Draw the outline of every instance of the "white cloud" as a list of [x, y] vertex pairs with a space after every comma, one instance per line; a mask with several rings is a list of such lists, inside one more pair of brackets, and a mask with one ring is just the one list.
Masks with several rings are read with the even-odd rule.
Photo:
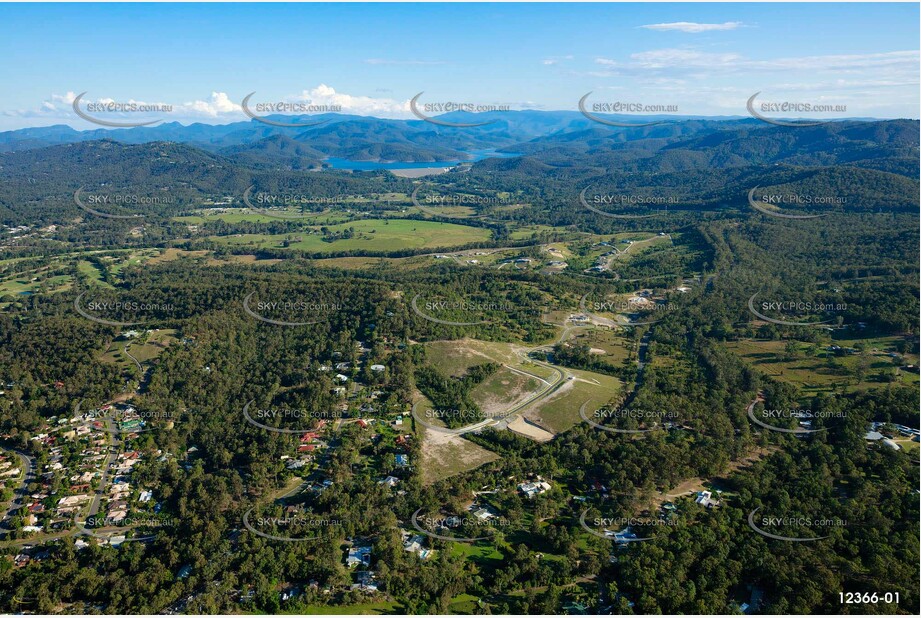
[[389, 98], [379, 98], [341, 93], [328, 85], [320, 84], [317, 88], [302, 91], [296, 98], [297, 100], [319, 105], [341, 106], [343, 113], [350, 113], [364, 115], [402, 115], [410, 113], [409, 100], [399, 101]]
[[575, 57], [572, 55], [567, 55], [565, 56], [559, 56], [546, 58], [542, 62], [543, 65], [548, 66], [557, 65], [566, 60], [571, 60]]
[[[89, 103], [133, 103], [139, 105], [171, 106], [171, 112], [151, 113], [143, 118], [157, 117], [170, 121], [188, 122], [214, 120], [228, 122], [246, 119], [239, 101], [232, 99], [226, 92], [212, 91], [209, 97], [184, 102], [180, 104], [161, 102], [143, 101], [130, 98], [115, 98], [108, 96], [93, 97], [88, 94], [81, 99], [81, 107]], [[409, 115], [409, 100], [400, 101], [389, 98], [380, 98], [342, 93], [325, 84], [320, 84], [316, 88], [308, 89], [296, 94], [280, 97], [284, 102], [304, 102], [318, 105], [339, 106], [343, 113], [366, 115], [405, 117]], [[74, 114], [72, 104], [78, 93], [69, 91], [64, 94], [53, 94], [34, 109], [4, 111], [1, 115], [24, 117], [54, 119], [65, 122], [74, 121], [82, 122]], [[253, 98], [253, 102], [279, 101], [266, 95], [262, 98], [258, 92]]]
[[916, 51], [900, 51], [871, 54], [833, 54], [822, 56], [796, 56], [763, 60], [754, 60], [737, 53], [722, 53], [704, 52], [688, 48], [668, 48], [630, 54], [630, 58], [638, 69], [694, 69], [701, 68], [714, 70], [747, 71], [849, 71], [892, 69], [908, 69], [917, 73], [920, 54]]
[[241, 106], [230, 99], [226, 93], [220, 92], [212, 92], [209, 100], [196, 100], [191, 102], [187, 102], [178, 108], [180, 112], [199, 114], [210, 117], [215, 118], [228, 114], [237, 112], [241, 112]]
[[639, 26], [642, 28], [657, 31], [678, 31], [688, 33], [697, 33], [715, 31], [723, 31], [734, 30], [742, 25], [742, 22], [725, 22], [720, 24], [714, 23], [676, 22], [653, 24]]
[[630, 58], [639, 68], [654, 69], [669, 68], [673, 67], [682, 68], [691, 68], [704, 67], [709, 68], [730, 67], [744, 59], [741, 55], [734, 53], [716, 53], [704, 52], [688, 49], [661, 49], [631, 54]]

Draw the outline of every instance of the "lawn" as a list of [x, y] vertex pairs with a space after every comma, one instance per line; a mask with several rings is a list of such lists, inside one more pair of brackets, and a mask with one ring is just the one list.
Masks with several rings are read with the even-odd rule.
[[452, 557], [458, 557], [471, 560], [482, 563], [490, 563], [494, 566], [496, 561], [500, 561], [504, 559], [503, 555], [495, 546], [483, 541], [472, 543], [452, 543], [450, 551]]

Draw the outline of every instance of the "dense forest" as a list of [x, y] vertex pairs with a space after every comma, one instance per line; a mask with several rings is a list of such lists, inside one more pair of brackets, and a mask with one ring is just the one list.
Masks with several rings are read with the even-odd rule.
[[[398, 124], [374, 126], [378, 138], [358, 139], [368, 127], [340, 124], [282, 138], [263, 135], [206, 149], [195, 139], [136, 143], [97, 140], [14, 149], [1, 155], [0, 223], [58, 228], [2, 247], [3, 278], [23, 282], [38, 272], [72, 281], [63, 290], [0, 294], [0, 446], [29, 454], [45, 470], [60, 443], [41, 439], [76, 408], [97, 409], [127, 394], [147, 421], [147, 430], [121, 437], [126, 449], [140, 454], [130, 481], [155, 495], [161, 522], [144, 542], [77, 545], [74, 534], [46, 540], [42, 558], [17, 566], [25, 511], [0, 540], [0, 609], [12, 613], [265, 613], [388, 603], [400, 613], [463, 613], [521, 614], [588, 613], [734, 613], [757, 596], [762, 613], [918, 613], [918, 450], [895, 450], [864, 438], [873, 422], [919, 426], [919, 391], [902, 365], [877, 368], [868, 361], [871, 348], [896, 339], [894, 356], [918, 354], [918, 122], [843, 122], [802, 130], [740, 122], [688, 121], [655, 127], [610, 131], [592, 128], [532, 140], [527, 123], [490, 144], [524, 156], [486, 159], [436, 177], [429, 185], [444, 195], [503, 196], [502, 203], [483, 199], [463, 225], [488, 233], [488, 240], [433, 246], [354, 249], [328, 229], [369, 219], [451, 222], [453, 217], [408, 213], [414, 181], [384, 172], [309, 171], [346, 135], [356, 142], [338, 156], [400, 157], [426, 147], [433, 158], [471, 149], [455, 129], [446, 143]], [[675, 412], [676, 423], [636, 434], [607, 431], [580, 421], [542, 442], [494, 425], [462, 436], [487, 455], [483, 463], [433, 481], [424, 475], [425, 431], [411, 411], [422, 396], [448, 430], [490, 419], [472, 393], [493, 386], [512, 362], [477, 357], [456, 371], [440, 366], [428, 343], [470, 341], [506, 344], [549, 371], [567, 369], [620, 381], [597, 405]], [[590, 301], [649, 293], [670, 307], [648, 323], [612, 327], [631, 351], [623, 360], [601, 356], [587, 341], [566, 341], [552, 315], [577, 316]], [[193, 234], [184, 220], [223, 196], [242, 196], [251, 185], [265, 191], [344, 200], [325, 222], [222, 218], [202, 222]], [[501, 516], [488, 526], [466, 520], [450, 534], [486, 540], [466, 544], [427, 535], [427, 559], [403, 547], [416, 514], [470, 519], [471, 498]], [[84, 216], [72, 196], [82, 186], [85, 193], [169, 195], [169, 202], [108, 213], [144, 216], [144, 234], [131, 234], [138, 221]], [[754, 186], [770, 193], [837, 196], [837, 205], [796, 212], [825, 215], [801, 221], [772, 217], [750, 207], [746, 196]], [[669, 195], [676, 199], [635, 219], [608, 218], [581, 207], [579, 193]], [[589, 274], [599, 245], [639, 231], [672, 243], [632, 256], [614, 271]], [[808, 408], [814, 416], [808, 436], [772, 431], [750, 421], [747, 408]], [[305, 235], [313, 229], [333, 250], [229, 247], [220, 241], [240, 234]], [[748, 522], [755, 511], [766, 517], [832, 522], [819, 532], [790, 523], [772, 530], [776, 535], [824, 537], [813, 542], [786, 542], [758, 534]], [[632, 527], [645, 542], [621, 544], [585, 529], [588, 520], [648, 518]], [[722, 497], [714, 507], [667, 493], [691, 479], [717, 480]], [[749, 308], [756, 293], [762, 300], [820, 299], [823, 310], [769, 310], [772, 320], [755, 319]], [[128, 359], [127, 329], [172, 338], [152, 359]], [[364, 545], [371, 548], [375, 590], [361, 589], [343, 558]], [[807, 359], [833, 379], [825, 389], [806, 388], [786, 362]], [[183, 258], [122, 265], [117, 260], [125, 248], [183, 252]], [[899, 604], [840, 604], [838, 592], [898, 592]], [[28, 493], [48, 492], [47, 505], [76, 491], [56, 477], [32, 479]], [[569, 270], [518, 269], [565, 244]], [[469, 260], [487, 260], [486, 249], [509, 251], [504, 268], [472, 268]], [[742, 354], [752, 341], [771, 351], [760, 365]], [[545, 479], [551, 488], [530, 498], [520, 484]], [[367, 146], [397, 132], [396, 146], [384, 153]], [[463, 251], [462, 259], [428, 259], [432, 254]], [[75, 442], [64, 451], [65, 464], [80, 455]], [[659, 519], [658, 511], [674, 501], [677, 510]], [[306, 452], [304, 472], [290, 465]]]

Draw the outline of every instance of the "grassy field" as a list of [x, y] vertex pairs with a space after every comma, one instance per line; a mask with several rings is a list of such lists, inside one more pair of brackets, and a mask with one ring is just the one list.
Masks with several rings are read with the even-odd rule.
[[472, 543], [452, 543], [450, 551], [452, 557], [459, 557], [477, 562], [494, 564], [498, 561], [503, 560], [504, 556], [492, 545], [484, 541]]
[[510, 238], [513, 240], [525, 240], [531, 238], [533, 234], [538, 234], [543, 232], [550, 233], [559, 231], [559, 228], [545, 225], [532, 225], [528, 226], [520, 226], [510, 233]]
[[421, 471], [423, 484], [427, 485], [435, 482], [478, 467], [486, 463], [498, 459], [498, 455], [460, 436], [446, 434], [429, 430], [417, 424], [417, 434], [422, 435], [422, 462]]
[[[821, 393], [828, 393], [843, 389], [848, 392], [876, 388], [883, 388], [890, 382], [881, 380], [879, 374], [890, 374], [896, 368], [891, 359], [884, 354], [895, 341], [896, 337], [864, 340], [867, 344], [866, 376], [858, 382], [856, 374], [857, 367], [862, 361], [858, 355], [833, 356], [829, 359], [821, 346], [815, 356], [806, 344], [798, 343], [796, 357], [788, 360], [785, 351], [786, 341], [745, 340], [725, 343], [725, 346], [737, 354], [745, 361], [767, 375], [800, 387], [805, 397], [811, 397]], [[900, 370], [898, 374], [900, 382], [906, 384], [918, 384], [919, 374]], [[907, 355], [906, 362], [917, 365], [917, 356]], [[852, 340], [839, 345], [853, 345], [856, 341]]]
[[568, 342], [587, 344], [598, 357], [611, 365], [618, 366], [622, 364], [624, 360], [631, 356], [634, 345], [633, 339], [623, 335], [623, 331], [594, 327], [572, 329], [568, 338]]
[[325, 242], [320, 234], [280, 234], [276, 235], [244, 234], [209, 238], [213, 241], [230, 246], [250, 246], [254, 248], [283, 248], [283, 243], [290, 237], [289, 248], [319, 253], [328, 253], [353, 250], [390, 251], [444, 247], [489, 240], [490, 233], [487, 229], [430, 221], [417, 221], [397, 219], [363, 220], [328, 227], [333, 234], [353, 227], [355, 235], [351, 238]]
[[108, 288], [113, 287], [103, 281], [103, 273], [98, 266], [86, 259], [81, 259], [85, 256], [103, 254], [100, 259], [106, 263], [110, 273], [117, 278], [125, 268], [140, 265], [160, 254], [160, 249], [132, 249], [128, 250], [94, 251], [78, 252], [53, 258], [52, 264], [6, 275], [1, 271], [4, 266], [34, 258], [25, 258], [0, 262], [0, 296], [6, 295], [21, 296], [42, 292], [55, 293], [68, 290], [72, 287], [73, 279], [70, 268], [87, 277], [90, 283]]
[[103, 274], [99, 267], [89, 261], [83, 260], [79, 260], [77, 263], [77, 270], [88, 278], [92, 282], [97, 285], [111, 289], [113, 286], [103, 281]]
[[502, 413], [515, 403], [520, 402], [530, 394], [539, 390], [542, 385], [538, 380], [515, 372], [508, 368], [504, 367], [470, 391], [471, 398], [480, 408], [487, 417]]
[[[548, 397], [524, 409], [524, 417], [555, 433], [563, 432], [581, 421], [578, 410], [586, 400], [591, 400], [597, 405], [603, 405], [623, 389], [620, 379], [587, 371], [566, 370], [574, 376], [574, 380], [566, 380]], [[557, 375], [553, 368], [529, 362], [522, 356], [524, 348], [512, 344], [463, 339], [454, 341], [435, 341], [426, 344], [426, 361], [447, 375], [461, 376], [469, 367], [491, 361], [551, 380]], [[494, 403], [500, 400], [520, 400], [523, 393], [540, 391], [546, 385], [533, 378], [528, 379], [505, 368], [472, 391], [479, 397], [478, 404], [487, 401]], [[604, 348], [612, 362], [621, 360], [627, 353], [620, 338], [615, 333], [599, 333], [596, 340], [599, 349]], [[493, 414], [501, 407], [510, 407], [507, 403], [496, 405]], [[522, 379], [520, 384], [510, 379], [512, 375]]]
[[134, 371], [136, 366], [134, 362], [124, 353], [126, 344], [131, 355], [137, 358], [139, 362], [144, 363], [157, 358], [170, 345], [177, 341], [175, 329], [160, 329], [149, 334], [144, 331], [141, 338], [129, 340], [119, 339], [113, 340], [107, 349], [99, 359], [104, 362], [114, 363], [123, 369]]
[[468, 594], [461, 594], [451, 599], [448, 608], [448, 612], [452, 614], [473, 614], [478, 607], [478, 597]]
[[553, 375], [553, 371], [530, 362], [523, 356], [524, 348], [514, 344], [482, 341], [466, 338], [458, 340], [429, 342], [425, 344], [427, 362], [447, 375], [460, 376], [470, 367], [490, 362], [504, 364], [536, 375], [547, 380]]
[[488, 342], [471, 339], [434, 341], [425, 344], [427, 362], [437, 368], [446, 375], [459, 376], [465, 373], [470, 367], [489, 362], [497, 362], [505, 364], [516, 364], [521, 361], [512, 344]]
[[[194, 215], [177, 216], [172, 220], [191, 225], [199, 225], [211, 221], [222, 221], [228, 223], [250, 222], [255, 223], [271, 223], [279, 221], [279, 217], [273, 217], [251, 211], [234, 212], [225, 212], [205, 213]], [[306, 214], [300, 219], [301, 212], [292, 210], [271, 209], [271, 213], [284, 217], [300, 217], [296, 220], [309, 225], [325, 225], [343, 223], [350, 218], [341, 212], [333, 211], [324, 211], [313, 214]]]
[[583, 403], [590, 401], [597, 407], [606, 403], [623, 389], [623, 383], [615, 377], [580, 370], [566, 370], [574, 376], [574, 380], [568, 380], [549, 397], [528, 408], [523, 416], [556, 433], [566, 431], [577, 424], [583, 422], [579, 415], [579, 410]]

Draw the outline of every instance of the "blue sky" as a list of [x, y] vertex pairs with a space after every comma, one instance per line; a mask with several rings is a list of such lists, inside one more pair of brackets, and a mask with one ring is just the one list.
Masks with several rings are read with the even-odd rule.
[[[342, 112], [410, 119], [408, 99], [425, 90], [422, 101], [506, 105], [514, 109], [576, 110], [579, 97], [592, 90], [591, 102], [627, 101], [651, 105], [676, 105], [680, 114], [744, 115], [747, 97], [761, 90], [763, 100], [847, 105], [846, 116], [919, 117], [919, 8], [917, 4], [509, 4], [0, 4], [3, 97], [0, 103], [0, 130], [63, 123], [78, 128], [98, 128], [76, 117], [70, 105], [75, 94], [87, 91], [84, 101], [144, 102], [173, 105], [165, 120], [217, 123], [245, 120], [238, 103], [255, 90], [253, 101], [286, 101], [341, 106]], [[106, 118], [140, 117], [136, 114], [108, 114]]]

